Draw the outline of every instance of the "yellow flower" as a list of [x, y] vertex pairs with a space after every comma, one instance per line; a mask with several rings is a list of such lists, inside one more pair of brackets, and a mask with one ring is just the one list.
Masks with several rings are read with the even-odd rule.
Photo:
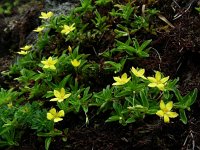
[[116, 82], [111, 85], [122, 85], [127, 83], [131, 78], [132, 77], [127, 78], [127, 74], [125, 73], [120, 77], [122, 78], [118, 77], [113, 77]]
[[39, 33], [44, 30], [44, 27], [38, 27], [34, 30], [32, 31], [36, 32], [40, 32]]
[[72, 50], [71, 46], [68, 46], [68, 50], [71, 54]]
[[53, 16], [53, 12], [49, 12], [47, 13], [41, 12], [41, 16], [38, 17], [42, 19], [47, 19]]
[[57, 68], [54, 66], [57, 62], [58, 60], [57, 59], [53, 60], [52, 57], [49, 57], [48, 60], [44, 61], [42, 61], [40, 62], [44, 64], [43, 68], [48, 68], [54, 70]]
[[11, 102], [7, 104], [7, 106], [9, 109], [13, 107], [13, 106], [12, 102]]
[[62, 30], [61, 29], [61, 33], [66, 35], [75, 29], [74, 25], [76, 24], [72, 24], [71, 26], [65, 25], [64, 26]]
[[51, 109], [50, 110], [47, 114], [47, 119], [49, 120], [53, 120], [54, 122], [58, 122], [64, 120], [60, 117], [64, 117], [64, 115], [65, 115], [63, 110], [60, 110], [58, 113], [55, 108], [53, 108]]
[[155, 78], [153, 77], [147, 77], [148, 79], [151, 83], [148, 84], [149, 87], [158, 87], [162, 92], [164, 89], [164, 85], [165, 87], [167, 80], [168, 82], [169, 76], [167, 77], [161, 78], [161, 73], [158, 71], [156, 71]]
[[137, 77], [142, 77], [140, 78], [146, 79], [145, 75], [144, 77], [145, 69], [137, 69], [139, 68], [135, 69], [133, 66], [131, 69], [131, 72]]
[[25, 45], [24, 47], [20, 48], [21, 50], [26, 51], [27, 51], [31, 48], [33, 47], [30, 45]]
[[72, 60], [71, 59], [71, 63], [74, 67], [78, 67], [81, 63], [81, 61], [79, 61], [76, 59]]
[[29, 52], [27, 51], [21, 51], [16, 53], [19, 53], [17, 54], [24, 55], [25, 55]]
[[64, 99], [68, 98], [71, 94], [72, 93], [66, 94], [65, 93], [65, 89], [63, 88], [62, 87], [60, 91], [56, 90], [54, 90], [54, 94], [56, 98], [51, 99], [50, 101], [56, 101], [60, 102], [64, 101]]
[[164, 117], [164, 121], [165, 123], [169, 123], [170, 122], [170, 118], [174, 118], [178, 116], [179, 115], [175, 112], [171, 112], [171, 110], [173, 107], [173, 102], [172, 101], [168, 102], [165, 106], [165, 104], [162, 99], [160, 103], [160, 109], [162, 110], [158, 110], [156, 114], [157, 115], [160, 117]]

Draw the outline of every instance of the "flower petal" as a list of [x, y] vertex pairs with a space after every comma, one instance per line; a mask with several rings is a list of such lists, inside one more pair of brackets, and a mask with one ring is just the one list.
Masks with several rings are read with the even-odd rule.
[[60, 93], [61, 97], [64, 97], [65, 93], [65, 89], [63, 88], [61, 88]]
[[21, 48], [19, 49], [26, 51], [27, 51], [33, 46], [29, 45], [27, 45]]
[[51, 108], [49, 112], [53, 115], [56, 115], [57, 113], [56, 114], [56, 109], [55, 108], [52, 108], [52, 110]]
[[64, 99], [65, 99], [71, 96], [71, 93], [67, 94], [65, 94]]
[[137, 72], [142, 76], [145, 72], [145, 69], [141, 69]]
[[155, 78], [151, 77], [147, 77], [148, 80], [153, 83], [156, 83], [157, 81]]
[[122, 83], [118, 82], [116, 82], [111, 85], [122, 85]]
[[41, 15], [42, 17], [46, 15], [46, 13], [42, 12], [41, 11]]
[[127, 79], [127, 74], [125, 72], [123, 75], [122, 73], [121, 79], [124, 80], [122, 79]]
[[131, 71], [133, 74], [137, 74], [137, 70], [133, 67], [132, 66]]
[[49, 65], [44, 65], [43, 68], [49, 68]]
[[52, 57], [49, 57], [48, 60], [49, 61], [51, 62], [52, 61]]
[[61, 98], [57, 100], [59, 103], [65, 101], [63, 100], [65, 99]]
[[129, 79], [123, 80], [124, 84], [128, 82], [131, 78], [132, 77], [127, 78]]
[[173, 106], [173, 102], [171, 101], [166, 104], [166, 108], [169, 112], [171, 110]]
[[56, 70], [56, 67], [54, 65], [50, 65], [49, 68], [53, 70]]
[[58, 113], [59, 118], [60, 117], [64, 117], [65, 113], [64, 114], [64, 110], [60, 110]]
[[156, 113], [156, 115], [160, 116], [158, 117], [163, 117], [164, 116], [164, 112], [162, 110], [158, 110]]
[[164, 121], [165, 123], [169, 123], [170, 121], [169, 117], [167, 116], [169, 115], [164, 114]]
[[117, 82], [121, 82], [121, 78], [119, 77], [113, 77], [113, 79]]
[[160, 83], [164, 83], [168, 81], [169, 80], [169, 76], [164, 78], [163, 77], [160, 81], [162, 82]]
[[158, 71], [156, 71], [155, 78], [157, 81], [160, 81], [161, 77], [161, 73]]
[[58, 90], [54, 90], [54, 93], [55, 97], [59, 98], [61, 94], [60, 93]]
[[141, 78], [146, 79], [148, 79], [144, 76], [140, 76]]
[[161, 110], [165, 110], [166, 108], [166, 106], [163, 100], [161, 100], [160, 103], [160, 108]]
[[53, 12], [48, 12], [47, 15], [49, 17], [53, 16]]
[[32, 31], [36, 32], [40, 32], [44, 30], [44, 27], [38, 27], [34, 30]]
[[46, 65], [47, 63], [48, 65], [47, 61], [41, 61], [41, 63]]
[[17, 54], [25, 55], [29, 52], [26, 51], [21, 51], [16, 53], [19, 53]]
[[63, 120], [64, 119], [58, 117], [54, 119], [54, 122], [58, 122]]
[[51, 113], [47, 113], [47, 118], [48, 120], [52, 120], [54, 117]]
[[157, 86], [162, 92], [164, 89], [164, 84], [158, 84]]
[[49, 101], [58, 101], [60, 99], [58, 98], [54, 98]]
[[151, 87], [156, 87], [158, 85], [155, 83], [149, 83], [148, 86]]
[[178, 115], [178, 113], [174, 112], [168, 112], [167, 115], [171, 118], [176, 118]]

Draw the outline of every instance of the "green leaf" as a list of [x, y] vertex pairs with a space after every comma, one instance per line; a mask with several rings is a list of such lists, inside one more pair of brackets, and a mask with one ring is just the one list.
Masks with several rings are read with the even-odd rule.
[[120, 104], [116, 102], [114, 102], [113, 105], [114, 110], [116, 111], [118, 115], [121, 114], [122, 108], [121, 104]]
[[116, 93], [113, 93], [116, 95], [113, 95], [117, 98], [118, 98], [130, 95], [131, 93], [132, 95], [132, 91], [128, 90], [124, 90]]
[[12, 88], [8, 90], [6, 90], [2, 88], [0, 90], [0, 106], [1, 106], [8, 103], [13, 101], [16, 100], [19, 95], [19, 93], [15, 91], [14, 92]]
[[195, 9], [200, 13], [200, 7], [196, 7]]
[[163, 92], [163, 96], [165, 99], [169, 99], [170, 95], [168, 90]]
[[46, 137], [51, 137], [58, 136], [62, 135], [62, 131], [58, 130], [56, 131], [51, 131], [47, 133], [40, 132], [38, 134], [37, 132], [37, 136]]
[[69, 109], [69, 104], [68, 100], [66, 100], [62, 102], [58, 102], [57, 105], [60, 109], [65, 111], [66, 113]]
[[120, 119], [120, 116], [116, 115], [110, 117], [104, 122], [111, 122], [116, 121]]
[[187, 124], [187, 118], [185, 112], [185, 110], [184, 109], [180, 109], [179, 112], [180, 116], [180, 120], [185, 124]]
[[138, 51], [137, 53], [139, 57], [149, 57], [149, 54], [146, 52], [142, 51]]
[[69, 80], [71, 75], [67, 75], [67, 76], [63, 78], [63, 79], [59, 84], [60, 89], [61, 88], [65, 87], [66, 84]]
[[127, 36], [129, 35], [129, 33], [122, 31], [121, 31], [117, 29], [114, 30], [114, 31], [116, 34], [116, 38]]
[[8, 142], [9, 141], [2, 141], [1, 139], [0, 143], [0, 147], [10, 146]]
[[173, 89], [173, 91], [178, 101], [181, 102], [183, 101], [183, 98], [180, 93], [178, 89], [174, 88], [176, 89]]
[[195, 87], [195, 89], [186, 95], [183, 99], [184, 102], [185, 100], [185, 105], [186, 107], [190, 107], [195, 101], [197, 97], [197, 93], [198, 91]]
[[103, 102], [105, 103], [102, 103], [101, 107], [100, 105], [100, 109], [101, 111], [104, 107], [105, 109], [105, 105], [106, 106], [108, 102]]
[[14, 127], [11, 126], [7, 126], [9, 127], [5, 127], [1, 128], [0, 135], [2, 135], [6, 133], [6, 132], [10, 132], [8, 131], [10, 130]]
[[45, 150], [48, 150], [51, 142], [51, 137], [49, 137], [45, 139]]
[[169, 89], [171, 91], [172, 89], [172, 92], [175, 88], [176, 90], [176, 85], [179, 80], [179, 78], [173, 80], [169, 80], [166, 87], [168, 91]]
[[152, 40], [147, 40], [145, 41], [144, 41], [140, 47], [140, 51], [142, 51], [150, 44]]
[[147, 114], [153, 115], [159, 110], [155, 108], [150, 108], [149, 110], [148, 108]]
[[141, 92], [140, 90], [140, 98], [141, 96], [142, 104], [143, 106], [148, 108], [149, 107], [149, 103], [147, 97], [147, 91], [146, 90], [142, 90]]
[[40, 79], [43, 79], [47, 76], [43, 73], [40, 73], [35, 75], [31, 78], [35, 81], [36, 81]]
[[132, 123], [136, 121], [135, 118], [130, 118], [126, 120], [126, 123]]

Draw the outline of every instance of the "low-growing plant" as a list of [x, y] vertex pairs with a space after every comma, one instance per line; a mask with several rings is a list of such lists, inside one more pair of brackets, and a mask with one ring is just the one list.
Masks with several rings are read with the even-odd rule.
[[13, 90], [12, 88], [8, 90], [6, 90], [2, 88], [0, 90], [0, 106], [5, 105], [3, 104], [8, 104], [8, 103], [12, 104], [12, 101], [15, 101], [20, 94], [20, 93]]
[[[42, 104], [41, 102], [34, 102], [31, 104], [28, 103], [24, 105], [20, 105], [16, 102], [14, 103], [9, 105], [5, 105], [1, 106], [0, 113], [1, 111], [0, 124], [0, 134], [1, 138], [0, 147], [11, 146], [19, 146], [18, 142], [23, 135], [27, 128], [30, 127], [39, 131], [37, 132], [41, 131], [45, 132], [49, 130], [50, 130], [48, 121], [43, 117], [46, 117], [46, 111], [41, 111], [40, 108]], [[40, 116], [41, 120], [37, 120], [39, 119]], [[39, 116], [37, 115], [40, 114]]]
[[17, 6], [20, 2], [20, 0], [15, 0], [12, 2], [11, 2], [7, 0], [3, 0], [2, 2], [1, 0], [0, 7], [0, 14], [11, 15], [12, 11], [13, 8]]
[[136, 8], [137, 7], [132, 7], [130, 3], [125, 4], [127, 5], [123, 5], [117, 4], [113, 6], [118, 9], [116, 10], [115, 11], [114, 7], [110, 13], [111, 16], [115, 17], [119, 17], [123, 19], [124, 19], [125, 24], [126, 23], [129, 23], [130, 22], [130, 18], [133, 12]]
[[[14, 80], [16, 84], [10, 83], [10, 89], [6, 90], [2, 88], [0, 92], [0, 147], [17, 146], [27, 130], [36, 136], [45, 138], [45, 149], [48, 150], [55, 137], [58, 136], [62, 137], [63, 141], [67, 141], [67, 128], [64, 129], [64, 121], [66, 116], [71, 113], [78, 115], [82, 112], [85, 114], [85, 124], [88, 125], [90, 117], [88, 111], [94, 107], [97, 113], [110, 112], [110, 116], [104, 121], [109, 122], [117, 121], [124, 126], [137, 121], [151, 115], [156, 115], [165, 121], [165, 123], [170, 123], [172, 118], [180, 117], [180, 119], [185, 125], [187, 121], [186, 111], [190, 111], [190, 106], [195, 102], [197, 95], [197, 89], [195, 89], [183, 97], [177, 87], [178, 79], [170, 79], [169, 76], [165, 77], [161, 72], [155, 70], [155, 75], [146, 77], [144, 69], [132, 67], [129, 71], [129, 66], [134, 64], [134, 58], [142, 59], [148, 57], [151, 47], [149, 47], [152, 40], [139, 37], [135, 33], [143, 30], [149, 34], [155, 35], [154, 24], [150, 21], [159, 11], [152, 8], [143, 9], [142, 14], [138, 9], [137, 3], [129, 2], [122, 2], [110, 0], [98, 0], [94, 2], [91, 0], [81, 0], [79, 5], [67, 15], [56, 15], [52, 12], [41, 12], [39, 17], [42, 24], [32, 31], [37, 33], [38, 37], [34, 44], [28, 44], [23, 47], [17, 52], [18, 56], [16, 61], [10, 68], [10, 70], [2, 72], [2, 75], [8, 76], [10, 80]], [[61, 129], [57, 129], [57, 124], [60, 124]], [[96, 81], [89, 81], [94, 78]], [[102, 74], [107, 76], [100, 77]], [[105, 12], [108, 14], [106, 17]]]
[[[118, 51], [122, 52], [123, 49], [127, 54], [129, 54], [131, 56], [136, 54], [137, 56], [142, 57], [147, 57], [149, 56], [148, 52], [150, 48], [145, 48], [150, 44], [151, 40], [148, 40], [144, 41], [140, 46], [139, 43], [136, 38], [130, 39], [130, 38], [124, 43], [120, 41], [116, 40], [117, 43], [116, 44], [117, 48], [112, 51]], [[129, 46], [132, 44], [134, 46]]]
[[195, 9], [200, 13], [200, 7], [196, 7]]
[[96, 5], [101, 6], [105, 6], [109, 3], [113, 1], [114, 0], [96, 0], [95, 3]]
[[101, 16], [99, 12], [97, 11], [95, 11], [94, 14], [96, 15], [95, 19], [92, 20], [93, 24], [94, 24], [96, 29], [93, 29], [96, 35], [97, 34], [102, 34], [102, 33], [107, 31], [109, 28], [109, 24], [108, 26], [106, 22], [108, 21], [108, 17], [104, 16]]
[[90, 0], [80, 0], [81, 4], [81, 6], [75, 8], [74, 11], [74, 12], [79, 13], [84, 13], [90, 11], [92, 11], [94, 8], [94, 6], [92, 6], [92, 1]]
[[[112, 87], [108, 86], [102, 91], [98, 93], [94, 93], [94, 97], [96, 101], [95, 105], [99, 106], [100, 111], [111, 111], [111, 116], [105, 122], [119, 121], [123, 125], [134, 122], [138, 119], [144, 118], [147, 115], [157, 115], [164, 118], [164, 122], [169, 123], [169, 118], [174, 118], [178, 116], [178, 113], [169, 113], [173, 107], [179, 111], [180, 115], [180, 119], [185, 125], [187, 122], [187, 118], [185, 114], [185, 109], [189, 110], [189, 108], [194, 102], [197, 96], [197, 89], [187, 94], [186, 96], [182, 97], [179, 92], [176, 85], [178, 80], [177, 79], [173, 80], [169, 80], [169, 77], [162, 77], [162, 74], [158, 71], [156, 71], [155, 77], [144, 77], [144, 69], [136, 69], [132, 67], [131, 71], [131, 75], [129, 78], [125, 72], [121, 77], [114, 77], [115, 82]], [[164, 102], [167, 103], [165, 106]]]

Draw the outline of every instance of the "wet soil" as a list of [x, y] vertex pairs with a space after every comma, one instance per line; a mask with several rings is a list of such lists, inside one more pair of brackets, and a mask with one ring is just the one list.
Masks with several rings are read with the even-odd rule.
[[[108, 113], [97, 115], [92, 110], [89, 115], [90, 119], [90, 124], [85, 126], [84, 114], [80, 115], [69, 115], [64, 121], [66, 122], [65, 127], [69, 129], [67, 137], [67, 142], [63, 142], [61, 138], [56, 138], [54, 142], [51, 143], [51, 149], [54, 150], [60, 149], [77, 150], [123, 150], [140, 149], [144, 150], [148, 149], [157, 149], [161, 150], [176, 149], [186, 150], [193, 149], [200, 149], [200, 98], [198, 94], [197, 100], [188, 113], [188, 124], [186, 125], [182, 124], [178, 119], [169, 124], [165, 124], [157, 117], [148, 116], [143, 120], [126, 126], [122, 126], [117, 123], [107, 123], [103, 122], [108, 118]], [[153, 70], [159, 70], [173, 78], [179, 77], [179, 88], [183, 95], [195, 88], [200, 89], [200, 15], [193, 9], [198, 5], [198, 1], [196, 1], [190, 6], [188, 1], [175, 1], [181, 6], [174, 11], [172, 8], [173, 1], [161, 0], [157, 5], [163, 16], [164, 16], [173, 24], [174, 28], [170, 28], [167, 32], [159, 32], [158, 36], [154, 37], [151, 45], [152, 49], [150, 53], [150, 57], [146, 59], [138, 60], [138, 64], [149, 72], [153, 72]], [[25, 19], [10, 33], [6, 35], [0, 34], [1, 43], [0, 44], [0, 50], [6, 49], [10, 49], [10, 45], [17, 43], [12, 50], [17, 49], [25, 43], [26, 36], [36, 27], [38, 23], [32, 25], [25, 29], [26, 22], [30, 22], [30, 19], [36, 16], [40, 10], [38, 6], [28, 15], [23, 15]], [[44, 145], [43, 141], [39, 142], [40, 140], [31, 133], [22, 139], [20, 149], [43, 149]], [[0, 71], [5, 70], [10, 65], [13, 58], [10, 51], [4, 54], [0, 59]], [[174, 20], [174, 16], [179, 13], [181, 16]], [[5, 42], [5, 39], [12, 39], [12, 41]], [[6, 26], [3, 22], [0, 26]], [[0, 28], [0, 33], [3, 32]]]

